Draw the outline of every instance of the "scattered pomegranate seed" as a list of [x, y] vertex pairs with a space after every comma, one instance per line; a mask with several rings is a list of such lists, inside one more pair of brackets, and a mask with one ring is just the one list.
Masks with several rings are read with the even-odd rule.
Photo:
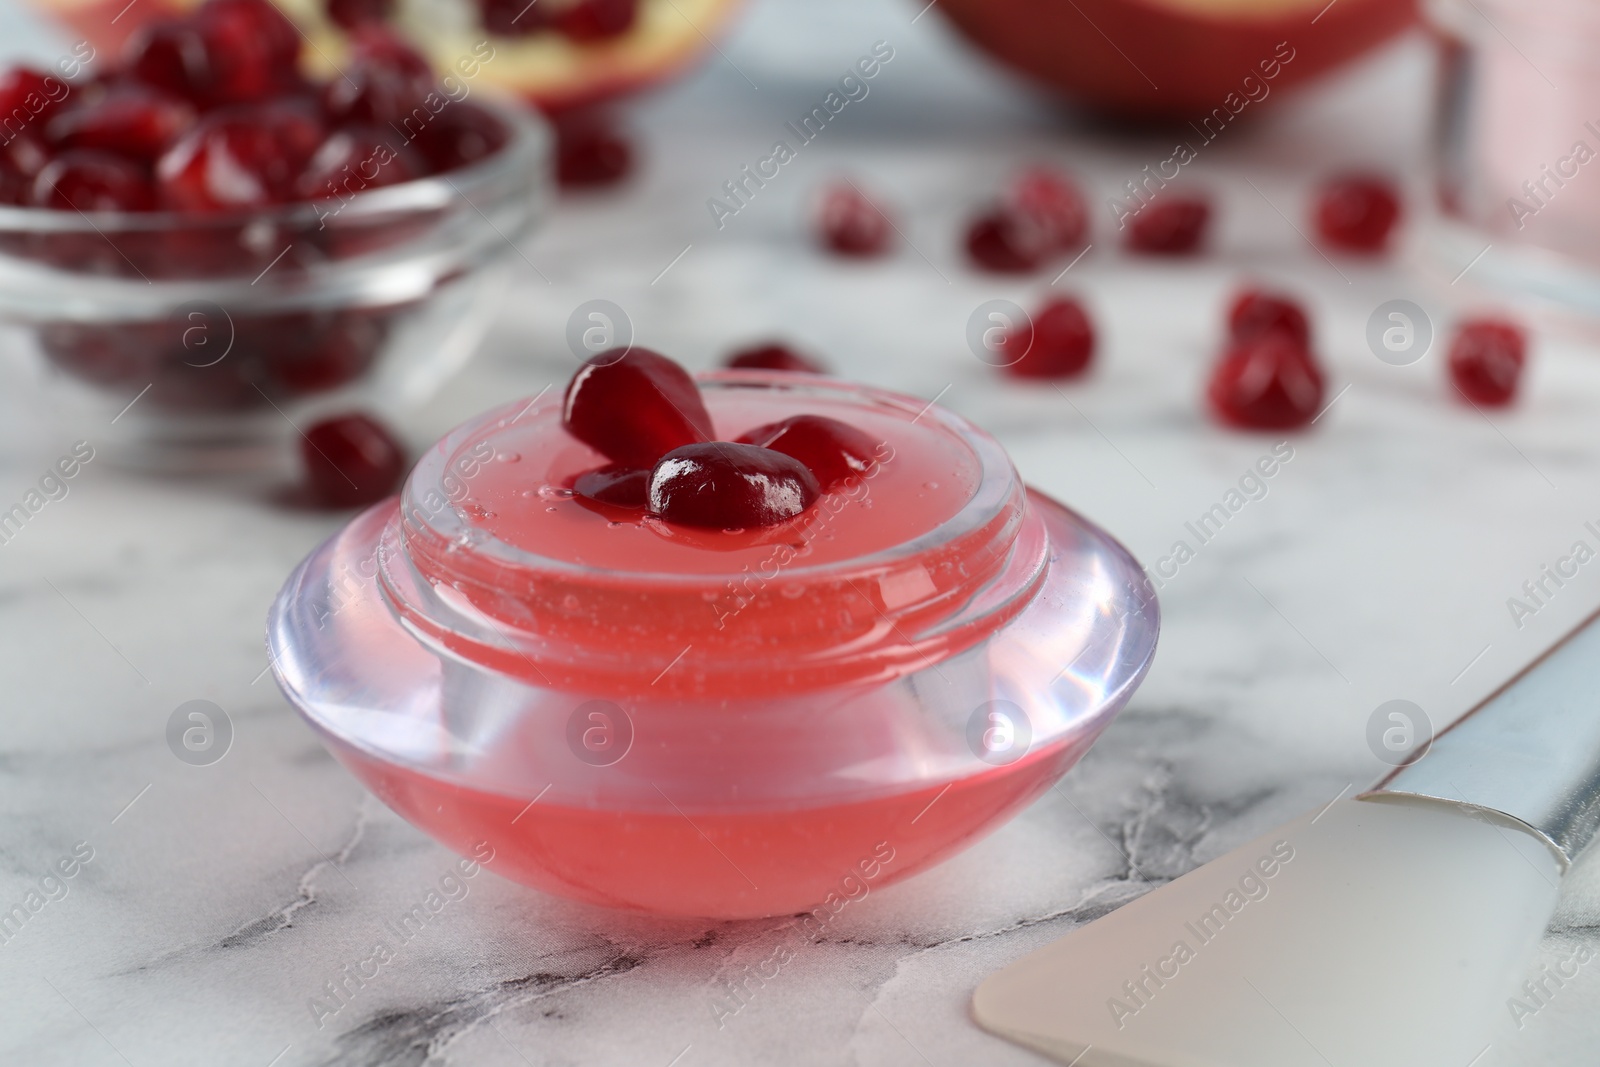
[[969, 226], [966, 236], [966, 247], [970, 258], [979, 268], [998, 273], [1026, 273], [1037, 269], [1052, 250], [1043, 230], [1027, 216], [1011, 209], [997, 208], [980, 215]]
[[415, 148], [433, 169], [440, 171], [452, 170], [475, 163], [500, 149], [508, 139], [509, 133], [502, 121], [489, 111], [469, 101], [454, 102], [419, 131], [413, 142]]
[[98, 101], [57, 114], [47, 126], [49, 140], [63, 148], [90, 148], [114, 152], [152, 163], [196, 121], [195, 109], [184, 99], [154, 88], [135, 84], [115, 87]]
[[636, 468], [618, 464], [611, 464], [579, 475], [572, 487], [577, 498], [615, 507], [640, 510], [646, 506], [651, 473], [648, 468]]
[[1290, 429], [1308, 424], [1320, 411], [1324, 390], [1323, 377], [1310, 353], [1283, 331], [1271, 331], [1251, 339], [1231, 343], [1213, 373], [1207, 393], [1212, 409], [1224, 423], [1244, 429]]
[[334, 77], [323, 89], [323, 108], [335, 123], [360, 122], [406, 130], [406, 119], [415, 127], [417, 123], [414, 113], [420, 108], [424, 116], [432, 116], [424, 103], [429, 94], [435, 91], [437, 83], [428, 60], [397, 34], [382, 25], [366, 24], [353, 31], [352, 62], [346, 65], [342, 77]]
[[827, 187], [823, 193], [818, 215], [818, 234], [824, 246], [838, 255], [865, 258], [881, 255], [889, 248], [892, 231], [890, 220], [879, 207], [851, 182], [841, 181]]
[[1013, 210], [1029, 219], [1041, 232], [1047, 247], [1057, 251], [1068, 251], [1082, 246], [1088, 229], [1088, 214], [1086, 202], [1078, 187], [1066, 176], [1048, 167], [1034, 166], [1022, 171], [1013, 182], [1008, 194], [1008, 204]]
[[789, 456], [801, 462], [814, 476], [821, 491], [826, 492], [847, 479], [864, 476], [875, 465], [881, 444], [866, 433], [838, 420], [816, 415], [799, 415], [752, 429], [738, 438], [738, 442], [763, 447]]
[[1235, 299], [1229, 313], [1229, 326], [1231, 341], [1246, 341], [1270, 332], [1282, 332], [1291, 337], [1301, 348], [1309, 348], [1310, 338], [1308, 318], [1304, 310], [1296, 301], [1284, 294], [1254, 288], [1241, 291]]
[[562, 188], [584, 188], [605, 186], [619, 181], [632, 171], [632, 144], [604, 117], [591, 114], [563, 118], [556, 122], [557, 179]]
[[1147, 254], [1166, 255], [1188, 255], [1198, 251], [1204, 238], [1211, 213], [1209, 202], [1200, 198], [1167, 194], [1146, 205], [1134, 215], [1128, 226], [1126, 245], [1130, 251]]
[[588, 43], [614, 38], [628, 32], [636, 22], [638, 11], [638, 0], [577, 0], [579, 1], [557, 12], [553, 17], [556, 28], [571, 40], [582, 43]]
[[1466, 321], [1458, 328], [1450, 346], [1448, 361], [1451, 378], [1460, 394], [1475, 404], [1493, 406], [1507, 405], [1514, 397], [1526, 356], [1526, 336], [1521, 327], [1509, 321], [1483, 318]]
[[89, 150], [74, 150], [63, 153], [44, 167], [34, 180], [30, 201], [33, 206], [88, 212], [147, 211], [156, 207], [155, 191], [145, 169], [137, 163], [114, 154]]
[[289, 103], [271, 103], [245, 109], [229, 109], [206, 116], [159, 159], [155, 170], [164, 203], [173, 208], [201, 212], [264, 206], [292, 199], [297, 178], [324, 137], [322, 126], [308, 109]]
[[300, 445], [310, 494], [316, 503], [330, 508], [345, 508], [373, 503], [392, 494], [407, 472], [405, 450], [388, 429], [371, 417], [363, 414], [347, 414], [322, 420], [307, 431]]
[[655, 464], [650, 477], [648, 503], [651, 512], [667, 522], [705, 528], [730, 530], [769, 526], [795, 518], [815, 501], [820, 491], [816, 478], [802, 462], [781, 452], [749, 444], [712, 441], [687, 445], [668, 452]]
[[324, 8], [329, 20], [350, 31], [368, 23], [379, 23], [387, 21], [393, 14], [396, 0], [325, 0]]
[[1094, 329], [1082, 305], [1074, 299], [1058, 298], [1049, 302], [1026, 324], [1005, 337], [1000, 355], [1009, 357], [1016, 352], [1023, 353], [1003, 368], [1014, 377], [1052, 379], [1073, 377], [1084, 372], [1091, 362], [1095, 346]]
[[488, 33], [499, 36], [514, 37], [528, 36], [550, 28], [551, 16], [544, 1], [532, 2], [528, 0], [478, 0], [480, 23]]
[[1332, 179], [1321, 188], [1316, 199], [1315, 219], [1317, 230], [1324, 242], [1338, 249], [1361, 253], [1375, 253], [1383, 250], [1400, 216], [1400, 198], [1392, 183], [1381, 177], [1366, 175], [1347, 175]]
[[570, 381], [564, 398], [563, 425], [568, 432], [617, 463], [637, 467], [652, 467], [663, 454], [681, 446], [713, 439], [712, 424], [694, 381], [680, 365], [648, 349], [634, 347], [621, 354], [616, 349], [593, 357], [582, 366]]
[[423, 169], [406, 146], [394, 147], [389, 143], [397, 139], [379, 129], [361, 126], [349, 126], [332, 134], [317, 150], [298, 179], [297, 190], [299, 195], [309, 199], [353, 196], [366, 190], [384, 187], [411, 180], [419, 175]]
[[739, 350], [726, 359], [726, 366], [739, 369], [756, 369], [818, 374], [827, 374], [827, 369], [815, 361], [797, 352], [781, 342], [774, 342]]

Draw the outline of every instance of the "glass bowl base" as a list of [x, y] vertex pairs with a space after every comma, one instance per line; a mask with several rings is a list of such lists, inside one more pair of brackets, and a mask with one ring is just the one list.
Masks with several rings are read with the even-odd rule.
[[560, 896], [650, 914], [735, 919], [794, 914], [818, 907], [864, 878], [879, 886], [921, 871], [968, 846], [1034, 800], [1079, 759], [1128, 700], [1153, 657], [1159, 621], [1156, 603], [1140, 565], [1110, 537], [1057, 503], [1031, 491], [1026, 498], [1048, 532], [1047, 564], [1033, 596], [1008, 623], [965, 650], [890, 678], [737, 699], [719, 695], [593, 694], [551, 689], [490, 670], [426, 643], [396, 620], [377, 576], [380, 541], [398, 506], [392, 501], [367, 511], [310, 556], [290, 578], [269, 616], [268, 646], [280, 686], [335, 756], [390, 808], [447, 847], [517, 882]]

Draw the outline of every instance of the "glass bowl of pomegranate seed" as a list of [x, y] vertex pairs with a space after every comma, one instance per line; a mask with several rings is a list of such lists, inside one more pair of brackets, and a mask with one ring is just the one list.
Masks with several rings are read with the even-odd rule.
[[330, 408], [402, 411], [424, 400], [469, 357], [491, 320], [516, 247], [542, 216], [553, 179], [546, 125], [522, 107], [479, 97], [447, 96], [425, 61], [397, 38], [375, 28], [359, 42], [341, 76], [322, 82], [301, 72], [299, 32], [265, 0], [212, 0], [186, 15], [146, 25], [117, 58], [49, 72], [18, 67], [0, 76], [0, 110], [30, 117], [0, 151], [0, 324], [11, 350], [72, 421], [99, 421], [119, 463], [166, 470], [281, 468], [303, 419]]
[[1036, 798], [1079, 759], [1139, 685], [1155, 651], [1159, 610], [1139, 563], [1109, 535], [1026, 485], [993, 437], [936, 404], [818, 375], [729, 369], [693, 377], [664, 357], [638, 348], [590, 360], [565, 391], [492, 409], [446, 435], [413, 468], [401, 495], [364, 512], [299, 565], [277, 596], [267, 627], [278, 684], [328, 748], [363, 784], [421, 830], [516, 882], [587, 903], [654, 914], [734, 918], [794, 914], [821, 904], [845, 876], [887, 885], [956, 854]]

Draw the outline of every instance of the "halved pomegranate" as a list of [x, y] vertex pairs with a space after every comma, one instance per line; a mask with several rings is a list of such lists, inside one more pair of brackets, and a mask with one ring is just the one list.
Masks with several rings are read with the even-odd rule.
[[1109, 113], [1146, 118], [1200, 119], [1218, 109], [1224, 123], [1237, 114], [1253, 112], [1260, 101], [1279, 99], [1284, 89], [1336, 67], [1404, 29], [1416, 18], [1416, 0], [1181, 0], [942, 0], [934, 8], [952, 20], [972, 41], [1027, 76]]
[[[740, 0], [543, 0], [519, 18], [527, 3], [484, 4], [476, 0], [443, 0], [432, 4], [394, 4], [388, 22], [426, 55], [441, 74], [451, 74], [470, 91], [490, 85], [515, 94], [546, 111], [555, 112], [619, 98], [686, 72], [727, 28], [740, 6]], [[200, 0], [143, 0], [129, 8], [125, 0], [31, 0], [36, 6], [108, 54], [116, 54], [127, 37], [146, 23], [196, 7]], [[350, 46], [345, 25], [369, 26], [392, 5], [335, 3], [331, 12], [327, 0], [273, 0], [305, 32], [311, 46], [304, 50], [309, 62], [343, 67]]]

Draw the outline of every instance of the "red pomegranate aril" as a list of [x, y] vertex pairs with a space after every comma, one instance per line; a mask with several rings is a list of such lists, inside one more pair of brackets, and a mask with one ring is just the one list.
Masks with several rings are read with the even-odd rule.
[[49, 139], [63, 148], [90, 148], [114, 152], [152, 163], [196, 121], [196, 114], [192, 105], [182, 98], [155, 88], [133, 84], [113, 87], [102, 99], [90, 104], [66, 110], [53, 117], [47, 128]]
[[1168, 194], [1151, 201], [1134, 214], [1128, 225], [1126, 245], [1131, 252], [1159, 255], [1187, 255], [1197, 252], [1204, 241], [1211, 213], [1209, 202], [1197, 197]]
[[1401, 213], [1400, 198], [1392, 183], [1383, 178], [1369, 175], [1345, 175], [1327, 182], [1319, 191], [1316, 202], [1315, 217], [1317, 232], [1325, 243], [1340, 250], [1362, 253], [1377, 253], [1385, 248]]
[[473, 164], [489, 156], [502, 147], [508, 138], [508, 131], [504, 123], [488, 110], [468, 101], [454, 102], [418, 131], [412, 144], [433, 171], [448, 171]]
[[50, 160], [50, 152], [42, 140], [25, 131], [0, 147], [0, 202], [21, 205], [29, 202], [35, 177]]
[[388, 429], [372, 417], [362, 414], [346, 414], [321, 421], [306, 431], [301, 447], [309, 494], [316, 503], [330, 508], [345, 508], [373, 503], [392, 494], [407, 472], [405, 450]]
[[1015, 210], [1001, 207], [985, 212], [971, 222], [966, 234], [966, 248], [972, 263], [985, 270], [997, 273], [1026, 273], [1037, 269], [1052, 251], [1043, 231], [1027, 216]]
[[264, 55], [281, 69], [292, 67], [298, 60], [303, 37], [292, 21], [269, 0], [207, 0], [196, 11], [196, 16], [217, 40], [230, 44], [240, 40], [251, 39], [259, 45]]
[[801, 373], [826, 374], [828, 370], [817, 362], [797, 352], [781, 342], [774, 342], [739, 350], [728, 357], [725, 364], [729, 368], [770, 370]]
[[638, 0], [579, 0], [551, 16], [557, 30], [573, 41], [581, 43], [592, 43], [617, 37], [627, 33], [636, 22], [638, 13]]
[[548, 0], [477, 0], [480, 23], [484, 30], [493, 35], [509, 37], [524, 37], [549, 29], [553, 18], [548, 9]]
[[63, 153], [45, 166], [35, 178], [30, 199], [32, 206], [88, 212], [147, 211], [156, 207], [156, 194], [146, 169], [136, 162], [113, 154], [91, 150], [74, 150]]
[[573, 492], [579, 499], [632, 510], [645, 508], [647, 502], [651, 473], [649, 468], [638, 468], [617, 464], [612, 464], [580, 474], [573, 484]]
[[298, 179], [296, 192], [307, 199], [348, 198], [365, 191], [393, 185], [414, 179], [424, 169], [405, 146], [395, 147], [390, 143], [397, 139], [374, 127], [348, 126], [332, 134], [317, 150]]
[[167, 151], [157, 163], [156, 174], [164, 203], [174, 209], [202, 212], [258, 207], [293, 199], [296, 181], [325, 135], [313, 112], [295, 102], [287, 102], [224, 110], [209, 114]]
[[1214, 412], [1224, 423], [1243, 429], [1290, 429], [1306, 425], [1320, 412], [1324, 390], [1323, 377], [1309, 352], [1284, 332], [1269, 332], [1255, 338], [1231, 344], [1212, 373], [1207, 396]]
[[1246, 341], [1270, 332], [1281, 332], [1292, 338], [1301, 347], [1308, 348], [1310, 343], [1309, 321], [1305, 312], [1296, 301], [1286, 295], [1259, 289], [1248, 289], [1239, 293], [1232, 304], [1229, 314], [1229, 328], [1231, 341]]
[[138, 81], [203, 105], [210, 103], [212, 75], [210, 56], [200, 28], [192, 18], [163, 18], [147, 23], [132, 36], [124, 50], [124, 66], [129, 75]]
[[623, 351], [614, 350], [597, 355], [586, 362], [568, 383], [563, 406], [563, 425], [568, 432], [617, 463], [638, 467], [652, 467], [663, 454], [681, 446], [713, 439], [712, 423], [692, 377], [680, 365], [648, 349], [636, 347]]
[[1526, 336], [1521, 327], [1509, 321], [1485, 318], [1466, 321], [1457, 330], [1450, 346], [1448, 360], [1451, 378], [1459, 393], [1474, 404], [1489, 406], [1502, 406], [1510, 403], [1515, 395], [1526, 357]]
[[670, 523], [711, 529], [734, 530], [770, 526], [795, 518], [814, 502], [820, 492], [816, 478], [804, 464], [787, 454], [750, 444], [712, 441], [688, 445], [669, 451], [652, 467], [647, 501], [652, 514]]
[[824, 247], [841, 256], [868, 258], [883, 254], [889, 247], [893, 230], [889, 218], [874, 202], [852, 183], [841, 181], [826, 188], [823, 193], [817, 219], [818, 235]]
[[211, 0], [185, 18], [156, 20], [143, 28], [131, 40], [124, 54], [126, 69], [135, 79], [181, 96], [203, 108], [263, 101], [291, 87], [298, 78], [297, 63], [301, 38], [291, 22], [266, 0]]
[[1012, 183], [1008, 199], [1009, 207], [1033, 222], [1050, 248], [1059, 251], [1073, 250], [1083, 244], [1088, 228], [1088, 214], [1086, 202], [1078, 188], [1070, 179], [1049, 167], [1035, 166], [1024, 170]]
[[799, 415], [752, 429], [738, 438], [739, 443], [755, 445], [785, 454], [801, 462], [813, 474], [822, 492], [827, 492], [848, 479], [865, 476], [876, 463], [883, 444], [862, 431], [838, 420], [816, 415]]
[[194, 13], [211, 58], [212, 83], [209, 91], [214, 103], [241, 103], [262, 101], [287, 89], [298, 79], [297, 67], [302, 38], [292, 22], [268, 0], [209, 0]]
[[[450, 97], [426, 59], [380, 18], [397, 7], [396, 0], [319, 0], [348, 24], [349, 58], [338, 78], [314, 80], [297, 67], [303, 36], [271, 0], [179, 0], [186, 14], [149, 20], [129, 40], [120, 61], [72, 82], [23, 66], [0, 71], [0, 203], [71, 210], [69, 199], [99, 210], [167, 209], [193, 215], [245, 212], [291, 202], [340, 197], [471, 165], [505, 148], [515, 132], [494, 109]], [[85, 243], [60, 234], [28, 241], [28, 255], [60, 267], [99, 270], [101, 245], [119, 253], [125, 266], [146, 277], [204, 277], [283, 252], [269, 225], [243, 225], [230, 230], [207, 218], [167, 229], [125, 234], [114, 248], [100, 239], [85, 259]], [[427, 220], [399, 221], [341, 218], [335, 232], [291, 247], [289, 262], [365, 252], [427, 226]], [[598, 181], [627, 169], [627, 146], [620, 165], [608, 148], [592, 144], [578, 180]], [[69, 156], [41, 186], [39, 175], [59, 151]], [[107, 163], [108, 155], [143, 169], [145, 181], [134, 180], [128, 167]], [[544, 8], [566, 7], [569, 0], [551, 0]]]
[[64, 104], [73, 91], [68, 83], [54, 75], [42, 73], [29, 67], [14, 67], [0, 74], [0, 128], [9, 139], [36, 123], [42, 124]]
[[1095, 347], [1095, 333], [1087, 314], [1079, 302], [1069, 298], [1060, 298], [1051, 301], [1031, 317], [1031, 321], [1005, 337], [1000, 354], [1012, 360], [1002, 365], [1010, 375], [1023, 378], [1050, 379], [1069, 378], [1083, 373], [1091, 363]]
[[556, 123], [557, 180], [560, 186], [567, 189], [600, 187], [616, 183], [629, 174], [633, 165], [633, 150], [630, 142], [605, 118], [594, 116], [560, 118]]
[[324, 88], [323, 106], [328, 116], [337, 124], [356, 122], [383, 125], [395, 124], [403, 128], [408, 118], [414, 128], [420, 119], [426, 120], [432, 113], [425, 105], [426, 98], [436, 91], [436, 80], [428, 60], [386, 26], [369, 24], [359, 28], [353, 33], [352, 59], [341, 76], [334, 77]]
[[325, 0], [324, 9], [330, 21], [349, 31], [370, 23], [381, 23], [387, 21], [394, 14], [395, 0]]

